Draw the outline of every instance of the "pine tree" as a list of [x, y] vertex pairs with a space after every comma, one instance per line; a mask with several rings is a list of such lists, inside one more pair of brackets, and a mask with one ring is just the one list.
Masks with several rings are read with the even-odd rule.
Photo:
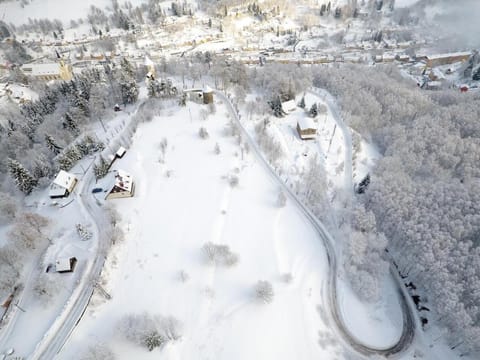
[[64, 117], [63, 127], [71, 132], [73, 133], [71, 134], [77, 135], [80, 133], [77, 121], [67, 112]]
[[144, 343], [150, 352], [151, 351], [156, 347], [160, 347], [165, 343], [166, 339], [155, 330], [146, 335], [144, 339]]
[[285, 114], [282, 107], [281, 101], [279, 96], [278, 96], [268, 103], [269, 104], [273, 112], [274, 116], [279, 117], [283, 117], [284, 113]]
[[47, 134], [45, 136], [46, 145], [48, 149], [52, 151], [55, 155], [57, 155], [61, 152], [62, 148], [57, 144], [55, 140], [51, 135]]
[[151, 98], [159, 97], [160, 93], [160, 85], [156, 79], [154, 80], [152, 80], [148, 81], [147, 88], [148, 92], [148, 96]]
[[208, 27], [211, 28], [212, 26], [212, 22], [211, 18], [209, 18], [208, 23]]
[[472, 79], [476, 81], [480, 80], [480, 66], [475, 72], [472, 77]]
[[126, 58], [122, 58], [121, 63], [121, 68], [122, 74], [123, 74], [129, 78], [135, 79], [135, 71], [132, 65]]
[[108, 173], [110, 166], [110, 164], [102, 157], [104, 156], [100, 156], [98, 164], [94, 164], [94, 174], [97, 180], [103, 178]]
[[305, 98], [303, 95], [298, 105], [300, 108], [305, 109], [306, 105], [305, 102]]
[[74, 146], [69, 147], [64, 153], [57, 158], [57, 161], [60, 169], [66, 171], [70, 170], [75, 164], [76, 162], [82, 158], [82, 156], [80, 152], [77, 147], [78, 146], [72, 145]]
[[35, 179], [38, 180], [41, 178], [47, 178], [51, 176], [53, 171], [50, 161], [43, 155], [39, 154], [34, 161], [32, 172]]
[[26, 194], [30, 194], [33, 189], [37, 184], [37, 182], [27, 169], [17, 161], [10, 158], [8, 158], [7, 165], [9, 172], [11, 176], [14, 180], [19, 190]]
[[124, 105], [128, 104], [132, 104], [136, 102], [138, 98], [138, 87], [136, 81], [132, 79], [123, 78], [120, 83], [120, 92], [121, 90], [122, 101]]
[[187, 97], [186, 93], [182, 93], [181, 97], [180, 95], [179, 105], [182, 106], [186, 106]]
[[318, 110], [317, 105], [315, 102], [311, 107], [309, 113], [310, 116], [314, 118], [318, 115]]

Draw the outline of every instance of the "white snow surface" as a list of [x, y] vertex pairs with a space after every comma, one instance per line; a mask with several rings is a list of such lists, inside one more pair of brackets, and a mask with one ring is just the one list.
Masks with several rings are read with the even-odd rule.
[[[100, 341], [109, 344], [119, 359], [151, 359], [158, 356], [158, 350], [152, 352], [127, 342], [116, 333], [116, 323], [126, 314], [146, 312], [177, 317], [183, 324], [183, 339], [161, 350], [165, 359], [285, 359], [336, 358], [343, 350], [334, 337], [331, 345], [322, 348], [317, 342], [323, 334], [330, 334], [330, 329], [324, 324], [317, 308], [323, 306], [321, 291], [328, 270], [323, 246], [313, 228], [296, 208], [288, 204], [283, 209], [276, 206], [278, 187], [251, 155], [245, 153], [243, 161], [236, 139], [224, 135], [227, 114], [224, 106], [217, 102], [217, 112], [206, 121], [197, 120], [202, 106], [188, 102], [187, 108], [169, 110], [167, 114], [139, 127], [132, 146], [124, 157], [114, 164], [130, 172], [136, 179], [136, 193], [134, 198], [113, 200], [122, 217], [126, 238], [118, 255], [117, 268], [112, 270], [107, 288], [113, 299], [87, 312], [58, 358], [69, 359], [80, 351]], [[239, 264], [230, 268], [219, 268], [206, 264], [201, 248], [208, 241], [229, 246], [240, 257]], [[258, 280], [269, 280], [276, 293], [272, 304], [258, 303], [254, 296], [253, 287]], [[159, 161], [159, 143], [164, 136], [169, 141], [164, 164]], [[239, 177], [239, 187], [232, 188], [224, 176], [234, 174]], [[206, 140], [199, 139], [198, 128], [205, 127], [211, 136]], [[290, 284], [282, 280], [282, 274], [290, 273], [294, 279]], [[181, 269], [191, 277], [185, 282], [179, 281]], [[217, 142], [222, 152], [217, 156], [213, 150]]]
[[[27, 23], [29, 18], [34, 19], [59, 19], [65, 24], [71, 20], [75, 20], [86, 17], [91, 6], [93, 5], [103, 10], [107, 7], [111, 7], [111, 0], [84, 0], [80, 1], [50, 0], [31, 0], [29, 4], [21, 8], [20, 1], [8, 1], [0, 4], [0, 11], [4, 20], [15, 25], [19, 25]], [[136, 6], [143, 3], [147, 0], [131, 0], [132, 5]], [[124, 1], [118, 1], [123, 5]]]

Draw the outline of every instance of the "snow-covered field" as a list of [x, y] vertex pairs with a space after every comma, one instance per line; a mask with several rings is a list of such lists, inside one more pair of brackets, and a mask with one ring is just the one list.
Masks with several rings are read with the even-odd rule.
[[[91, 6], [93, 5], [101, 9], [103, 9], [112, 4], [111, 0], [92, 0], [74, 1], [54, 0], [31, 0], [30, 3], [22, 7], [20, 1], [9, 1], [0, 3], [0, 11], [4, 20], [15, 25], [21, 25], [29, 22], [29, 18], [34, 19], [49, 19], [51, 20], [58, 19], [67, 24], [70, 20], [75, 20], [86, 17]], [[143, 3], [147, 0], [131, 0], [132, 5], [136, 6]], [[121, 0], [119, 3], [123, 3]]]
[[[97, 342], [108, 343], [119, 358], [149, 359], [159, 356], [157, 351], [151, 353], [122, 339], [116, 331], [116, 323], [125, 315], [145, 312], [177, 317], [183, 324], [183, 339], [161, 350], [165, 358], [228, 359], [264, 358], [269, 359], [341, 358], [342, 349], [322, 320], [323, 302], [320, 294], [328, 271], [323, 247], [314, 230], [297, 209], [289, 205], [280, 209], [276, 203], [278, 188], [251, 155], [242, 152], [235, 138], [224, 135], [228, 117], [224, 106], [217, 103], [217, 112], [205, 121], [199, 120], [200, 105], [189, 103], [187, 108], [164, 110], [165, 115], [140, 126], [128, 153], [116, 166], [132, 173], [136, 183], [135, 198], [116, 200], [116, 206], [122, 216], [126, 238], [118, 252], [117, 269], [111, 272], [107, 289], [113, 299], [88, 311], [59, 357], [65, 360]], [[240, 258], [238, 264], [230, 268], [215, 267], [206, 263], [201, 248], [208, 241], [229, 246]], [[272, 304], [261, 304], [254, 296], [254, 285], [259, 280], [272, 282], [275, 294]], [[160, 140], [167, 138], [168, 145], [164, 163], [160, 162]], [[235, 175], [239, 178], [238, 187], [232, 187], [225, 177]], [[202, 125], [211, 136], [204, 141], [197, 134]], [[181, 270], [188, 274], [188, 281], [181, 281]], [[219, 155], [213, 153], [216, 142], [222, 151]], [[291, 274], [292, 282], [285, 282], [285, 274]], [[320, 346], [319, 341], [329, 345]]]

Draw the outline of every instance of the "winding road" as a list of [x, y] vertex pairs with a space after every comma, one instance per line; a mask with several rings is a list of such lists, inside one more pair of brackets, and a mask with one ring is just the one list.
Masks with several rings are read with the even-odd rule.
[[[298, 207], [316, 230], [322, 240], [325, 247], [330, 271], [326, 297], [328, 301], [331, 317], [334, 321], [340, 334], [346, 343], [357, 352], [366, 356], [377, 355], [388, 357], [401, 353], [408, 349], [413, 341], [418, 322], [415, 318], [413, 308], [409, 297], [393, 266], [389, 269], [395, 282], [402, 307], [403, 325], [401, 336], [395, 344], [384, 348], [372, 347], [362, 342], [352, 334], [345, 322], [339, 309], [337, 293], [337, 277], [338, 265], [333, 238], [323, 225], [315, 216], [299, 199], [296, 195], [281, 179], [275, 172], [263, 155], [256, 142], [241, 123], [240, 116], [228, 97], [216, 90], [216, 95], [226, 103], [244, 138], [248, 143], [259, 161], [288, 197], [290, 201]], [[351, 173], [352, 163], [352, 146], [350, 133], [341, 118], [338, 108], [331, 95], [326, 92], [322, 91], [327, 102], [330, 107], [339, 127], [343, 131], [348, 159], [345, 159], [346, 174]], [[345, 181], [345, 186], [353, 190], [352, 179], [350, 175]]]

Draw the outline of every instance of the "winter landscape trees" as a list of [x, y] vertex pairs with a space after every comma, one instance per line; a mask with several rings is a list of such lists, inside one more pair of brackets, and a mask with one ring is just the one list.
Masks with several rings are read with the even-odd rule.
[[[402, 276], [413, 282], [438, 321], [448, 329], [447, 339], [452, 345], [462, 341], [462, 347], [478, 352], [480, 321], [478, 284], [480, 277], [478, 235], [480, 231], [479, 182], [478, 166], [472, 165], [480, 159], [480, 134], [478, 124], [480, 97], [476, 94], [461, 94], [448, 90], [431, 94], [419, 91], [409, 82], [401, 77], [396, 68], [390, 67], [371, 69], [352, 66], [345, 66], [339, 69], [318, 69], [315, 73], [314, 85], [326, 88], [339, 97], [344, 117], [354, 129], [375, 143], [383, 155], [371, 175], [371, 182], [365, 193], [356, 198], [364, 209], [353, 208], [354, 229], [359, 229], [351, 235], [349, 248], [355, 246], [355, 250], [347, 250], [352, 254], [350, 266], [354, 266], [354, 282], [367, 280], [368, 276], [359, 277], [359, 263], [370, 263], [386, 270], [380, 251], [386, 245]], [[365, 250], [372, 246], [375, 251]]]

